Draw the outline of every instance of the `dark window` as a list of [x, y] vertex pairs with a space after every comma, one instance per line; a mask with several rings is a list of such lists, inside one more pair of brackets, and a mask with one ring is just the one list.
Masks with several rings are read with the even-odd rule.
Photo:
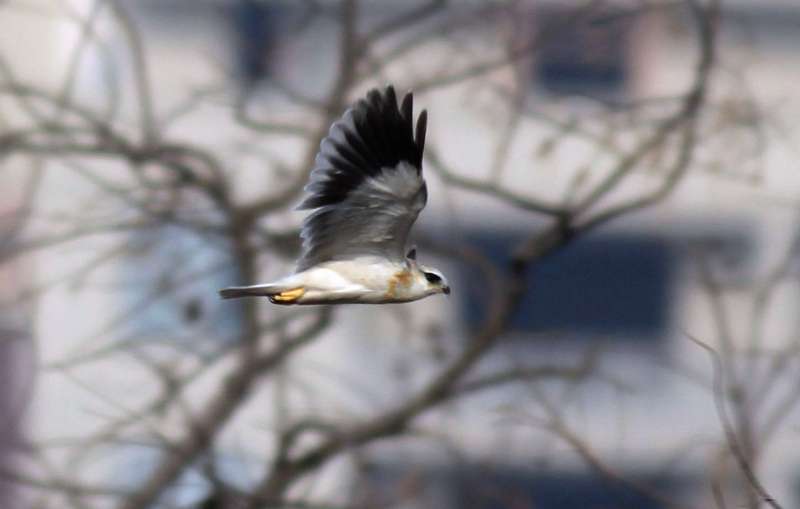
[[126, 329], [131, 336], [169, 340], [187, 339], [195, 343], [204, 340], [232, 340], [238, 332], [241, 322], [241, 307], [238, 301], [222, 301], [217, 293], [219, 289], [239, 283], [237, 272], [219, 239], [209, 238], [187, 229], [173, 226], [163, 226], [138, 232], [132, 236], [128, 256], [123, 267], [123, 315], [126, 319]]
[[[511, 332], [529, 332], [560, 331], [575, 336], [609, 336], [640, 339], [656, 339], [664, 336], [669, 326], [675, 259], [667, 241], [655, 237], [641, 236], [606, 236], [580, 239], [530, 268], [527, 275], [528, 292], [511, 321]], [[508, 266], [510, 254], [521, 237], [511, 233], [483, 232], [469, 236], [470, 241], [501, 267]], [[463, 310], [464, 321], [473, 326], [481, 322], [487, 307], [481, 281], [462, 273], [461, 283], [466, 289]]]
[[[458, 487], [456, 491], [459, 495], [457, 507], [468, 509], [512, 509], [518, 507], [535, 507], [539, 509], [607, 509], [611, 507], [645, 509], [659, 509], [665, 506], [651, 498], [617, 483], [613, 483], [591, 475], [566, 473], [534, 474], [530, 471], [505, 469], [481, 473], [480, 477], [473, 475], [464, 476], [458, 480]], [[637, 475], [636, 480], [653, 487], [657, 492], [667, 492], [674, 496], [677, 482], [663, 478], [644, 479]]]
[[540, 31], [546, 31], [546, 39], [536, 55], [534, 70], [536, 81], [545, 91], [557, 94], [594, 96], [608, 98], [624, 94], [628, 78], [629, 59], [628, 50], [632, 17], [607, 12], [588, 17], [578, 16], [571, 10], [550, 7], [536, 10], [537, 25]]
[[246, 84], [255, 84], [269, 76], [271, 70], [270, 63], [271, 58], [270, 51], [274, 44], [277, 31], [277, 25], [281, 7], [273, 3], [253, 0], [239, 0], [232, 5], [231, 12], [231, 18], [233, 25], [235, 55], [238, 74]]
[[[593, 475], [574, 473], [564, 473], [536, 474], [522, 470], [505, 469], [499, 470], [482, 471], [477, 475], [464, 475], [456, 479], [457, 502], [454, 507], [466, 509], [512, 509], [520, 507], [534, 507], [538, 509], [601, 509], [616, 508], [661, 509], [664, 505], [642, 494], [617, 483], [610, 482]], [[630, 477], [644, 485], [652, 487], [656, 492], [665, 493], [675, 496], [681, 484], [675, 480], [663, 477], [647, 477], [636, 475]]]
[[[373, 466], [358, 498], [362, 505], [356, 507], [385, 507], [394, 505], [401, 501], [413, 501], [413, 507], [445, 509], [509, 509], [526, 508], [549, 509], [603, 509], [616, 508], [661, 509], [665, 505], [642, 493], [631, 489], [621, 483], [612, 482], [600, 476], [579, 472], [537, 472], [520, 467], [459, 465], [453, 468], [441, 468], [418, 466], [410, 465]], [[689, 477], [666, 473], [650, 474], [646, 472], [628, 473], [624, 477], [650, 489], [655, 493], [667, 494], [673, 500], [680, 501], [691, 493], [693, 482]]]
[[[158, 38], [168, 37], [172, 40], [160, 41], [159, 45], [170, 45], [187, 48], [210, 55], [215, 61], [231, 62], [230, 72], [246, 86], [256, 85], [268, 78], [275, 69], [273, 62], [275, 45], [279, 38], [286, 33], [290, 13], [303, 11], [290, 2], [278, 2], [262, 0], [236, 0], [228, 2], [220, 2], [193, 0], [138, 0], [127, 3], [131, 11], [140, 18], [142, 27]], [[226, 35], [228, 40], [220, 41]]]

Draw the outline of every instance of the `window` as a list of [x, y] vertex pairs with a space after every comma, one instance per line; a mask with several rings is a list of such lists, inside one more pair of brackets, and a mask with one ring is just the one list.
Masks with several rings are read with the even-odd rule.
[[[660, 509], [666, 506], [657, 501], [620, 483], [612, 482], [600, 476], [580, 471], [536, 471], [522, 467], [503, 465], [480, 466], [465, 464], [442, 468], [423, 466], [394, 464], [373, 466], [358, 498], [364, 508], [397, 506], [397, 502], [411, 502], [397, 507], [412, 507], [446, 509], [509, 509], [526, 508], [549, 509], [598, 509], [619, 508]], [[651, 473], [638, 471], [622, 475], [659, 493], [666, 493], [674, 500], [680, 501], [693, 494], [692, 480], [685, 476], [661, 472]]]
[[[670, 323], [671, 296], [674, 278], [675, 256], [667, 241], [656, 237], [631, 235], [627, 236], [598, 236], [580, 239], [530, 268], [527, 275], [528, 292], [511, 321], [511, 331], [518, 333], [551, 331], [565, 333], [571, 337], [612, 336], [625, 339], [652, 340], [665, 336]], [[519, 234], [483, 231], [470, 234], [469, 240], [499, 266], [508, 266], [510, 254], [521, 238]], [[481, 322], [486, 308], [479, 280], [464, 273], [459, 284], [466, 287], [462, 310], [464, 319], [471, 327]]]
[[534, 69], [535, 83], [549, 93], [567, 95], [582, 95], [609, 98], [617, 97], [625, 93], [629, 75], [629, 59], [628, 50], [632, 17], [610, 12], [599, 13], [589, 17], [577, 14], [574, 10], [551, 6], [536, 10], [536, 22], [540, 33], [546, 33], [546, 37], [535, 58]]
[[[457, 499], [456, 507], [467, 509], [514, 509], [520, 507], [534, 507], [540, 509], [600, 509], [617, 508], [662, 509], [664, 505], [619, 483], [613, 483], [595, 475], [567, 472], [535, 473], [521, 469], [507, 468], [492, 468], [460, 475], [455, 480]], [[643, 485], [653, 487], [656, 492], [675, 494], [680, 493], [681, 483], [676, 479], [661, 475], [631, 474], [630, 477]]]
[[270, 51], [274, 44], [280, 19], [280, 8], [273, 3], [250, 0], [240, 0], [232, 4], [230, 15], [233, 27], [235, 54], [238, 73], [244, 83], [250, 85], [258, 83], [269, 76], [271, 70], [270, 63]]
[[196, 345], [203, 340], [232, 340], [238, 333], [241, 322], [241, 307], [239, 302], [222, 301], [218, 295], [218, 289], [238, 283], [236, 271], [219, 239], [206, 237], [188, 229], [169, 225], [164, 225], [137, 232], [131, 238], [129, 253], [122, 268], [123, 304], [122, 316], [128, 316], [126, 331], [132, 337], [171, 340], [187, 340]]
[[272, 52], [279, 36], [284, 35], [281, 31], [286, 25], [290, 12], [301, 11], [290, 3], [253, 0], [236, 0], [229, 2], [214, 2], [195, 0], [175, 0], [167, 2], [160, 0], [138, 0], [127, 5], [132, 13], [138, 16], [148, 36], [158, 38], [158, 51], [163, 52], [177, 49], [188, 52], [195, 58], [204, 54], [210, 55], [215, 62], [231, 62], [231, 72], [246, 85], [255, 85], [268, 78], [274, 69]]

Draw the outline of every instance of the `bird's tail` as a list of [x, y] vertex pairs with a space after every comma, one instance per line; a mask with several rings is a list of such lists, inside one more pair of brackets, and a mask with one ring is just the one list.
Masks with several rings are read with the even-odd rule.
[[224, 299], [232, 299], [246, 297], [250, 297], [265, 296], [269, 297], [280, 293], [286, 289], [286, 285], [276, 284], [263, 284], [257, 285], [225, 288], [219, 291], [220, 296]]

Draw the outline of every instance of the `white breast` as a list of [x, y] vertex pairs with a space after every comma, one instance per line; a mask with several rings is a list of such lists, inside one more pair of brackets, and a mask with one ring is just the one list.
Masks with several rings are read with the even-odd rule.
[[327, 262], [311, 268], [296, 276], [301, 276], [307, 289], [322, 292], [343, 292], [356, 301], [377, 303], [415, 300], [425, 295], [425, 285], [421, 285], [417, 278], [409, 272], [404, 264], [392, 263], [377, 257], [363, 257], [351, 260]]

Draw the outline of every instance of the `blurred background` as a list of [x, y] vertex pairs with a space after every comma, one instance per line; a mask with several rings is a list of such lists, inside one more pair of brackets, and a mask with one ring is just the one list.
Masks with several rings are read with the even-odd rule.
[[[5, 0], [0, 9], [0, 508], [367, 508], [555, 509], [800, 507], [800, 288], [798, 284], [798, 81], [800, 77], [800, 5], [794, 0], [665, 0], [507, 1]], [[303, 213], [295, 212], [317, 150], [331, 123], [368, 90], [388, 84], [414, 93], [415, 112], [428, 109], [429, 123], [424, 165], [430, 199], [412, 234], [422, 263], [442, 269], [454, 293], [404, 305], [283, 308], [263, 300], [221, 301], [216, 292], [224, 286], [268, 281], [293, 270]]]

